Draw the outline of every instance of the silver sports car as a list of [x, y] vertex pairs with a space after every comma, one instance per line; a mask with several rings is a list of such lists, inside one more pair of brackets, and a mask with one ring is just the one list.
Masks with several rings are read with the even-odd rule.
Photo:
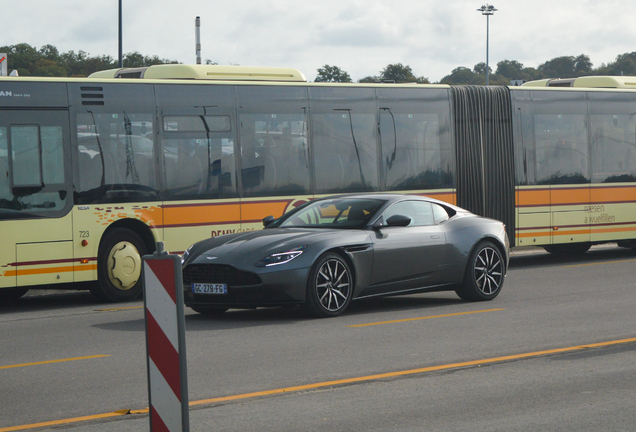
[[360, 194], [335, 196], [313, 200], [275, 219], [270, 216], [263, 220], [264, 230], [225, 235], [201, 241], [191, 246], [183, 255], [183, 276], [186, 305], [203, 314], [219, 314], [230, 308], [248, 308], [301, 304], [316, 317], [332, 317], [343, 313], [351, 301], [362, 298], [430, 291], [454, 290], [462, 299], [473, 301], [493, 300], [500, 292], [505, 278], [509, 255], [509, 243], [504, 224], [498, 221], [478, 216], [458, 207], [436, 200], [419, 196], [386, 194]]

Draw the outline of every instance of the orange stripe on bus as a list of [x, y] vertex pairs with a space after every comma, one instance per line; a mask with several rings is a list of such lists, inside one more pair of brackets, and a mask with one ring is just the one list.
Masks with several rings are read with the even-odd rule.
[[585, 188], [577, 189], [553, 189], [550, 191], [551, 201], [551, 205], [568, 204], [588, 204], [590, 200], [590, 193], [589, 188]]
[[523, 233], [517, 233], [516, 236], [518, 238], [539, 237], [542, 237], [551, 236], [551, 232], [527, 232]]
[[636, 202], [636, 188], [630, 187], [624, 187], [620, 188], [591, 188], [591, 201], [593, 204], [607, 202]]
[[75, 267], [71, 266], [59, 267], [53, 267], [30, 269], [24, 269], [10, 270], [5, 272], [2, 276], [17, 276], [42, 274], [57, 273], [61, 273], [77, 271], [97, 270], [97, 264], [91, 265], [84, 265]]
[[516, 238], [540, 237], [544, 237], [552, 235], [563, 235], [586, 234], [590, 233], [592, 234], [611, 233], [632, 232], [636, 232], [636, 227], [629, 227], [625, 228], [603, 228], [591, 229], [573, 230], [569, 230], [566, 228], [562, 228], [558, 230], [554, 230], [537, 232], [516, 232]]
[[632, 227], [628, 228], [616, 228], [596, 229], [592, 229], [592, 233], [605, 233], [626, 232], [632, 232], [636, 231], [636, 227]]
[[517, 206], [540, 206], [542, 205], [549, 206], [550, 200], [550, 192], [549, 188], [544, 190], [519, 190]]
[[207, 205], [183, 207], [168, 207], [164, 208], [164, 225], [195, 224], [209, 224], [239, 221], [241, 218], [241, 204], [229, 204], [222, 206]]
[[591, 187], [567, 188], [546, 187], [545, 189], [518, 189], [517, 202], [517, 207], [532, 207], [556, 205], [581, 205], [610, 203], [615, 204], [636, 202], [636, 187], [626, 186], [607, 186], [599, 187], [589, 186]]
[[282, 216], [290, 201], [284, 202], [276, 201], [278, 202], [255, 202], [257, 203], [243, 202], [241, 205], [241, 218], [244, 222], [257, 220], [258, 221], [269, 215], [276, 217]]

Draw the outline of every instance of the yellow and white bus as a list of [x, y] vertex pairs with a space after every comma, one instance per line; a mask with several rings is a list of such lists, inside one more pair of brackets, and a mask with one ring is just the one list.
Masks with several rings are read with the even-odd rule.
[[111, 301], [127, 301], [140, 295], [140, 256], [153, 251], [157, 241], [165, 241], [166, 250], [177, 254], [201, 238], [261, 228], [264, 216], [278, 216], [301, 203], [325, 194], [365, 191], [397, 191], [432, 196], [506, 223], [513, 246], [540, 245], [552, 252], [581, 252], [594, 243], [616, 241], [623, 246], [636, 247], [636, 91], [625, 89], [449, 86], [408, 84], [337, 84], [309, 83], [294, 69], [174, 65], [159, 65], [146, 68], [103, 71], [84, 79], [0, 77], [0, 296], [6, 299], [19, 297], [30, 288], [44, 285], [89, 288], [98, 298]]

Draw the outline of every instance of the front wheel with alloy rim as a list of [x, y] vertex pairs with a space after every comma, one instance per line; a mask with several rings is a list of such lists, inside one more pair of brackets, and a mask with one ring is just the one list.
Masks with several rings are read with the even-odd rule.
[[147, 253], [147, 248], [140, 236], [128, 228], [114, 228], [104, 239], [99, 249], [98, 260], [98, 283], [91, 288], [91, 293], [102, 301], [119, 302], [134, 300], [141, 295], [142, 291], [141, 269], [142, 265], [141, 257]]
[[345, 311], [351, 300], [353, 292], [353, 275], [346, 261], [340, 255], [333, 253], [325, 253], [316, 262], [312, 268], [309, 277], [306, 296], [306, 307], [311, 314], [317, 317], [333, 317], [339, 315]]
[[505, 262], [499, 249], [492, 242], [482, 242], [475, 247], [469, 258], [465, 272], [464, 280], [462, 285], [456, 289], [457, 295], [464, 300], [473, 301], [485, 301], [494, 299], [500, 292], [504, 282], [505, 274]]

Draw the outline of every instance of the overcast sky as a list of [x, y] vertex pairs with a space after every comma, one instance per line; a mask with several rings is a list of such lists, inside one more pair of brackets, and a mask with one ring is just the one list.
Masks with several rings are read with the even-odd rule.
[[[427, 77], [432, 82], [438, 81], [458, 66], [472, 67], [486, 59], [486, 17], [476, 10], [484, 3], [473, 0], [432, 1], [428, 0], [229, 0], [123, 0], [123, 53], [135, 51], [147, 56], [155, 55], [184, 63], [195, 63], [195, 17], [201, 16], [202, 58], [224, 65], [237, 64], [248, 66], [281, 66], [298, 68], [313, 82], [318, 68], [326, 64], [338, 66], [350, 74], [354, 80], [379, 73], [388, 64], [400, 63], [411, 66], [415, 75]], [[590, 1], [582, 0], [538, 0], [530, 1], [492, 0], [498, 10], [490, 19], [490, 65], [494, 72], [498, 60], [516, 60], [528, 67], [534, 67], [554, 57], [587, 54], [595, 67], [615, 60], [617, 55], [636, 50], [636, 2], [619, 0]], [[55, 45], [60, 52], [83, 50], [93, 56], [109, 55], [118, 59], [118, 0], [20, 0], [2, 2], [2, 35], [0, 46], [26, 43], [37, 48], [47, 44]]]

